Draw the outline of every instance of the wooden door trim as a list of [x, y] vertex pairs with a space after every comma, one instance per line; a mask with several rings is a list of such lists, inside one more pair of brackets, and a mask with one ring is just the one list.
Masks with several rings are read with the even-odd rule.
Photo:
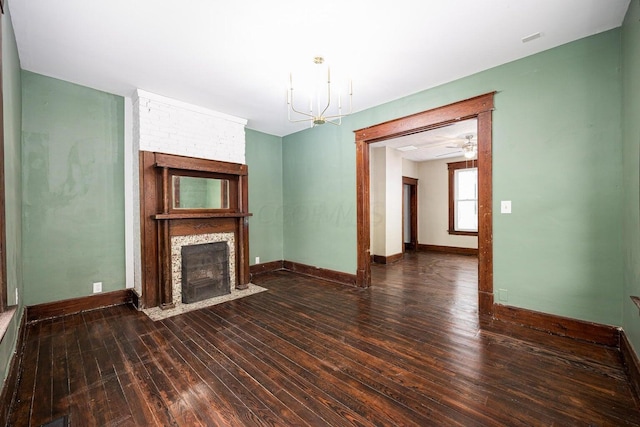
[[413, 178], [409, 177], [403, 176], [403, 184], [416, 185], [418, 184], [418, 179]]
[[[5, 142], [4, 137], [4, 111], [2, 86], [3, 82], [2, 67], [2, 51], [1, 47], [2, 37], [1, 39], [2, 23], [0, 19], [0, 312], [4, 312], [8, 305], [7, 284], [7, 265], [6, 242], [6, 223], [5, 206], [6, 202], [5, 195], [6, 190], [5, 185], [5, 173], [4, 166], [5, 158], [4, 146]], [[1, 12], [4, 13], [3, 1], [0, 1]]]
[[418, 245], [417, 236], [418, 219], [417, 208], [418, 208], [417, 201], [417, 193], [418, 179], [403, 176], [403, 214], [402, 216], [403, 220], [402, 243], [403, 252], [405, 252], [404, 231], [404, 221], [405, 217], [404, 206], [404, 185], [409, 185], [410, 187], [409, 199], [410, 209], [410, 243], [412, 246], [414, 251], [417, 250]]
[[371, 286], [370, 256], [370, 183], [369, 144], [375, 142], [437, 128], [468, 119], [478, 118], [478, 173], [479, 195], [479, 214], [478, 249], [479, 253], [478, 290], [479, 314], [491, 314], [493, 310], [493, 254], [492, 223], [492, 114], [495, 91], [486, 94], [383, 123], [355, 131], [356, 155], [357, 230], [357, 261], [356, 284], [361, 287]]

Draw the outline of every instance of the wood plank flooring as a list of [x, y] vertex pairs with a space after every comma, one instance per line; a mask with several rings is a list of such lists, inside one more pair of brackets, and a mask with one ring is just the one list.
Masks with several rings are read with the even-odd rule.
[[477, 261], [475, 257], [430, 253], [407, 254], [404, 260], [393, 265], [373, 266], [373, 287], [365, 290], [338, 285], [283, 271], [257, 276], [254, 281], [269, 291], [157, 322], [125, 305], [39, 322], [28, 326], [17, 394], [9, 417], [13, 426], [39, 426], [67, 414], [71, 426], [507, 426], [640, 425], [640, 411], [624, 373], [618, 351], [496, 322], [477, 319]]

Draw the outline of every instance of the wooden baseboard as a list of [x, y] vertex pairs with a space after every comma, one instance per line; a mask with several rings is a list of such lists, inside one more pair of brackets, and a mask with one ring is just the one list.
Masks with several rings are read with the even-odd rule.
[[265, 273], [276, 271], [284, 269], [284, 263], [283, 259], [278, 261], [274, 261], [265, 263], [256, 264], [250, 266], [250, 275], [252, 276]]
[[486, 292], [480, 291], [478, 293], [478, 311], [480, 315], [491, 316], [493, 315], [494, 303], [494, 294]]
[[496, 319], [517, 324], [557, 335], [594, 343], [611, 347], [620, 348], [620, 333], [621, 329], [617, 327], [590, 322], [535, 311], [526, 309], [498, 304], [494, 304], [493, 311], [493, 317]]
[[398, 261], [402, 259], [404, 254], [402, 253], [392, 255], [388, 256], [376, 255], [372, 255], [372, 260], [374, 263], [383, 264], [390, 264]]
[[631, 384], [632, 390], [635, 394], [637, 401], [640, 401], [640, 360], [623, 330], [621, 331], [620, 338], [620, 350], [627, 375]]
[[289, 261], [284, 261], [283, 263], [284, 269], [294, 272], [329, 281], [351, 286], [356, 286], [356, 275], [347, 273], [330, 270]]
[[17, 340], [15, 350], [11, 358], [8, 368], [7, 374], [0, 395], [0, 425], [8, 425], [8, 418], [11, 405], [17, 392], [18, 382], [18, 378], [22, 361], [23, 348], [24, 344], [24, 340], [26, 333], [26, 313], [23, 312], [17, 332]]
[[78, 298], [46, 303], [27, 307], [26, 312], [27, 322], [37, 321], [76, 313], [115, 305], [121, 305], [133, 302], [133, 295], [134, 291], [130, 288], [117, 291], [97, 294]]
[[132, 300], [131, 302], [137, 310], [141, 310], [146, 307], [141, 307], [142, 301], [142, 299], [140, 295], [134, 289], [130, 289], [131, 296]]
[[478, 249], [472, 248], [464, 248], [460, 247], [444, 246], [424, 244], [418, 244], [418, 251], [429, 251], [447, 253], [463, 255], [473, 255], [478, 256]]

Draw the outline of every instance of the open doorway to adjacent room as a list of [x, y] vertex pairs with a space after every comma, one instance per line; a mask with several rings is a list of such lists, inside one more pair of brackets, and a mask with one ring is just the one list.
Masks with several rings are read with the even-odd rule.
[[[492, 314], [493, 308], [492, 212], [492, 154], [492, 116], [494, 92], [466, 100], [356, 131], [357, 185], [357, 210], [358, 250], [357, 285], [364, 287], [371, 286], [371, 274], [372, 248], [380, 242], [372, 241], [375, 231], [371, 228], [376, 226], [375, 204], [371, 206], [372, 198], [382, 185], [371, 184], [372, 170], [383, 163], [373, 150], [384, 148], [384, 157], [396, 157], [396, 150], [385, 145], [388, 141], [448, 127], [474, 119], [477, 128], [475, 145], [478, 173], [477, 183], [478, 273], [478, 312], [482, 314]], [[402, 187], [399, 181], [398, 190], [402, 195]], [[448, 144], [441, 148], [451, 151]], [[398, 235], [404, 235], [401, 228]]]
[[370, 204], [372, 208], [371, 247], [374, 262], [388, 263], [399, 260], [406, 250], [427, 250], [460, 254], [477, 255], [477, 140], [477, 119], [473, 118], [434, 129], [371, 144]]

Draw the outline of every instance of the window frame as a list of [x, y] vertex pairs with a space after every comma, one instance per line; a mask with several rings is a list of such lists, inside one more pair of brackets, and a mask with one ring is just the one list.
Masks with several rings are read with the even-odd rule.
[[447, 163], [448, 171], [448, 179], [449, 219], [448, 234], [453, 235], [474, 236], [478, 236], [478, 231], [460, 231], [455, 229], [455, 204], [456, 200], [455, 195], [456, 191], [455, 180], [455, 170], [478, 168], [477, 159], [472, 160], [467, 160], [449, 163]]

